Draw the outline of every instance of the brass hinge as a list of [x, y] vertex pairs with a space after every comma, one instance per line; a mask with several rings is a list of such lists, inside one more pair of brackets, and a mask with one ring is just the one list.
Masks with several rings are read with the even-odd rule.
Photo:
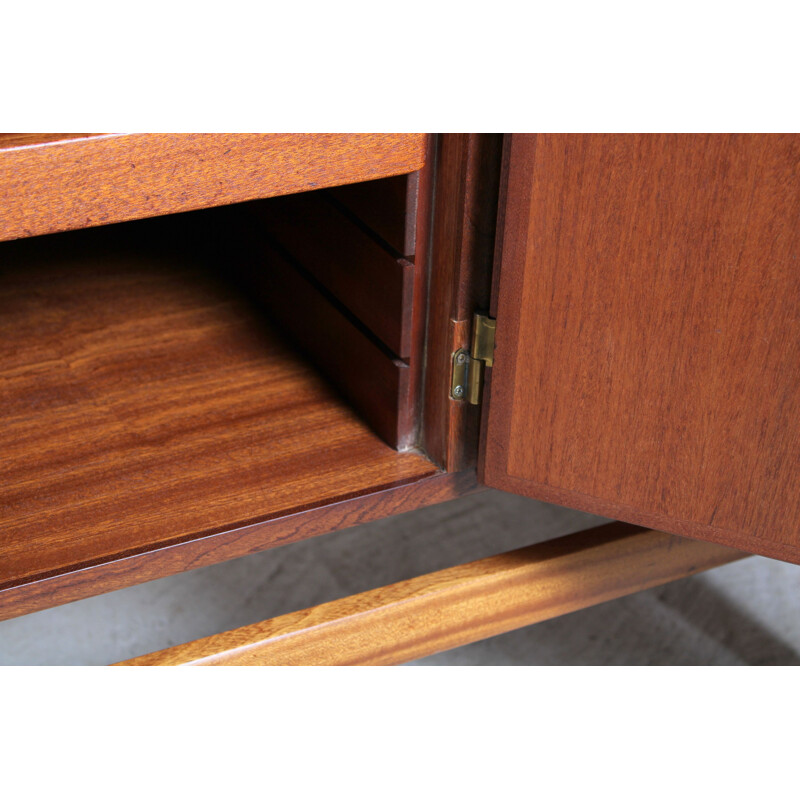
[[451, 397], [457, 400], [464, 400], [473, 405], [480, 404], [485, 368], [493, 366], [496, 321], [485, 315], [475, 313], [473, 319], [471, 350], [460, 349], [452, 354]]

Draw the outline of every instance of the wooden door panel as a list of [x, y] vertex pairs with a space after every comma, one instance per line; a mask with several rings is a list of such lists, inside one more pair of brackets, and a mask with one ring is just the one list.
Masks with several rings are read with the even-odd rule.
[[508, 143], [506, 201], [499, 252], [500, 278], [496, 301], [497, 343], [482, 433], [481, 478], [490, 486], [640, 524], [800, 563], [800, 136], [789, 135], [513, 135]]

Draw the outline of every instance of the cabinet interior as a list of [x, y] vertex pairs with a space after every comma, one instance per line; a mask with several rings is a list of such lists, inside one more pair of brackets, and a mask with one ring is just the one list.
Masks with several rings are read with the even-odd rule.
[[3, 411], [0, 499], [3, 527], [0, 563], [0, 590], [112, 560], [418, 480], [436, 472], [436, 466], [409, 446], [415, 440], [411, 371], [419, 369], [410, 344], [414, 282], [413, 258], [415, 178], [404, 176], [329, 192], [317, 192], [0, 243], [0, 395]]

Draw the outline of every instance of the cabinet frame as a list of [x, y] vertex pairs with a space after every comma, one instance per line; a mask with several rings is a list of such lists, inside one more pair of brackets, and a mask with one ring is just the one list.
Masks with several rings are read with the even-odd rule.
[[[0, 235], [9, 238], [113, 221], [203, 207], [359, 180], [418, 171], [417, 215], [414, 293], [428, 301], [412, 306], [411, 358], [412, 434], [406, 443], [430, 458], [430, 469], [416, 479], [361, 492], [338, 502], [175, 543], [146, 552], [133, 552], [26, 583], [0, 587], [0, 617], [16, 616], [61, 603], [202, 566], [460, 496], [489, 485], [599, 513], [619, 512], [620, 505], [577, 503], [574, 494], [535, 489], [490, 478], [485, 459], [492, 399], [510, 391], [489, 374], [484, 408], [453, 400], [449, 392], [452, 353], [469, 345], [473, 312], [488, 310], [498, 316], [498, 328], [508, 323], [498, 311], [499, 292], [521, 287], [504, 265], [527, 235], [527, 209], [518, 200], [520, 177], [516, 163], [532, 164], [533, 150], [514, 156], [518, 135], [480, 134], [446, 134], [419, 139], [405, 135], [293, 136], [285, 135], [171, 136], [138, 134], [126, 136], [88, 136], [55, 143], [19, 143], [0, 151], [0, 187], [20, 205], [20, 185], [33, 189], [61, 146], [72, 154], [63, 167], [73, 178], [84, 169], [103, 197], [120, 152], [143, 154], [162, 189], [167, 171], [160, 168], [166, 144], [185, 158], [200, 149], [210, 158], [204, 173], [211, 186], [221, 175], [236, 176], [228, 189], [185, 198], [168, 192], [144, 203], [127, 181], [131, 213], [113, 205], [112, 213], [88, 218], [56, 201], [56, 183], [62, 195], [69, 177], [60, 176], [31, 224], [10, 226]], [[603, 531], [590, 531], [563, 544], [564, 574], [579, 582], [588, 574], [598, 574], [600, 584], [622, 578], [623, 589], [587, 593], [585, 605], [655, 584], [640, 572], [643, 561], [674, 550], [675, 559], [666, 558], [660, 583], [745, 556], [721, 543], [753, 550], [748, 539], [717, 538], [717, 545], [614, 523], [612, 540], [619, 534], [633, 548], [623, 557], [612, 557], [612, 572], [604, 571], [604, 555], [592, 556], [593, 548], [605, 540]], [[260, 164], [259, 148], [269, 142], [298, 168], [290, 181], [280, 168], [256, 177], [244, 164]], [[448, 631], [434, 637], [439, 649], [501, 631], [481, 624], [479, 597], [468, 628], [481, 634], [456, 641]], [[670, 524], [668, 517], [614, 513], [629, 522], [661, 526], [672, 533], [699, 535], [696, 528]], [[337, 646], [335, 625], [326, 630], [314, 663], [331, 663]], [[320, 610], [321, 618], [347, 629], [347, 602], [341, 608]], [[221, 147], [239, 148], [240, 160], [220, 166]], [[516, 627], [543, 617], [527, 611], [514, 617]], [[405, 651], [399, 639], [386, 657], [386, 664]], [[376, 632], [384, 625], [380, 602], [376, 602]], [[461, 615], [459, 600], [440, 608]], [[22, 165], [23, 184], [10, 171], [13, 164]], [[430, 575], [411, 587], [435, 584], [438, 578]], [[785, 558], [795, 552], [785, 548], [767, 553]], [[534, 563], [547, 548], [529, 554]], [[436, 651], [415, 649], [412, 657]], [[220, 648], [237, 635], [220, 638]], [[371, 635], [368, 622], [359, 635]], [[374, 663], [372, 654], [357, 663]], [[323, 164], [320, 154], [335, 156]], [[506, 598], [513, 608], [514, 589]]]

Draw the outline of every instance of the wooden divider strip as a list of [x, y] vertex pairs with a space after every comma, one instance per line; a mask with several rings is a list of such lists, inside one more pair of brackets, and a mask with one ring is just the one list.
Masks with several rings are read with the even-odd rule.
[[351, 184], [333, 188], [328, 191], [334, 199], [376, 233], [401, 256], [413, 257], [416, 251], [416, 224], [417, 220], [419, 173], [413, 173], [380, 180]]
[[316, 192], [290, 196], [249, 204], [247, 209], [258, 229], [275, 240], [390, 350], [399, 358], [408, 358], [410, 351], [414, 267], [409, 261], [397, 258], [372, 238], [321, 193]]
[[419, 577], [133, 659], [123, 665], [381, 665], [396, 664], [476, 641], [675, 580], [744, 557], [745, 553], [717, 545], [612, 522], [604, 526]]

